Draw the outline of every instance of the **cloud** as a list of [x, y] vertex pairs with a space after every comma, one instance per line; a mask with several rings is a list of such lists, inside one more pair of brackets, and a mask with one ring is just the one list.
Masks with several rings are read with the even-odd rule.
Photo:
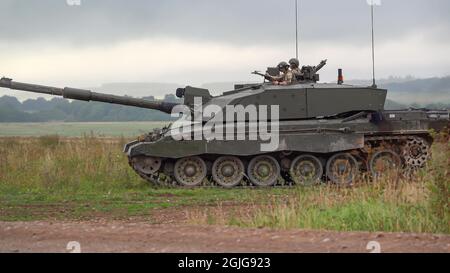
[[[211, 42], [197, 42], [175, 39], [143, 39], [124, 42], [117, 44], [86, 47], [61, 47], [54, 45], [41, 48], [38, 52], [34, 50], [35, 45], [29, 44], [18, 46], [2, 57], [1, 67], [16, 78], [50, 84], [93, 86], [106, 82], [167, 82], [198, 85], [202, 83], [214, 81], [251, 80], [260, 79], [248, 73], [254, 69], [263, 70], [268, 66], [275, 65], [281, 60], [288, 60], [294, 53], [291, 45], [276, 47], [262, 45], [258, 46], [235, 46], [227, 44]], [[410, 74], [424, 77], [436, 75], [441, 71], [450, 71], [450, 56], [446, 45], [432, 44], [422, 32], [399, 40], [384, 43], [377, 48], [377, 71], [379, 76], [400, 75]], [[361, 46], [338, 43], [332, 46], [318, 42], [309, 42], [304, 44], [309, 53], [301, 58], [303, 64], [315, 64], [325, 57], [329, 59], [328, 66], [321, 71], [324, 80], [334, 81], [337, 68], [342, 67], [351, 78], [370, 78], [371, 58], [370, 45]], [[0, 53], [6, 50], [0, 46]]]
[[25, 79], [30, 82], [63, 86], [67, 85], [78, 86], [94, 86], [107, 82], [166, 82], [197, 85], [212, 80], [231, 80], [242, 75], [247, 79], [251, 68], [265, 69], [267, 63], [273, 64], [284, 57], [285, 48], [276, 48], [261, 46], [238, 47], [225, 44], [186, 41], [174, 39], [141, 39], [105, 46], [70, 48], [61, 48], [57, 46], [51, 46], [43, 48], [38, 53], [32, 50], [33, 45], [17, 46], [10, 54], [3, 57], [1, 65], [18, 81]]
[[[235, 0], [223, 1], [201, 0], [184, 1], [178, 0], [153, 1], [141, 0], [82, 0], [82, 6], [68, 6], [65, 0], [1, 0], [2, 7], [0, 45], [0, 75], [9, 76], [21, 81], [60, 86], [87, 87], [97, 86], [107, 82], [164, 82], [197, 85], [208, 82], [241, 81], [259, 81], [258, 77], [250, 75], [250, 71], [259, 70], [295, 56], [293, 0], [272, 1], [264, 0]], [[450, 1], [442, 0], [384, 0], [381, 7], [376, 7], [377, 77], [385, 77], [392, 75], [414, 75], [419, 77], [442, 76], [450, 74], [450, 56], [448, 52], [450, 44], [450, 20], [448, 16]], [[370, 10], [365, 0], [328, 1], [324, 0], [309, 1], [300, 0], [300, 55], [302, 64], [315, 64], [325, 57], [329, 59], [328, 65], [320, 72], [322, 80], [335, 81], [337, 68], [343, 68], [346, 78], [371, 78], [370, 31]]]
[[[68, 6], [65, 0], [42, 0], [38, 1], [28, 0], [3, 0], [0, 25], [7, 27], [2, 30], [1, 41], [33, 41], [67, 43], [78, 46], [82, 45], [118, 43], [127, 40], [147, 38], [175, 38], [200, 41], [213, 41], [240, 45], [247, 44], [267, 44], [276, 45], [294, 42], [294, 0], [273, 1], [269, 0], [230, 0], [226, 1], [200, 0], [177, 0], [151, 1], [145, 0], [83, 0], [81, 6]], [[342, 1], [320, 0], [310, 1], [300, 0], [300, 32], [303, 41], [318, 41], [355, 43], [360, 45], [366, 43], [369, 32], [369, 7], [365, 0], [348, 0]], [[450, 2], [446, 0], [386, 0], [381, 7], [376, 7], [376, 17], [377, 33], [380, 41], [392, 39], [406, 35], [418, 28], [426, 28], [445, 25], [445, 30], [449, 30], [450, 20], [447, 13], [450, 8]], [[447, 36], [448, 31], [437, 36]]]

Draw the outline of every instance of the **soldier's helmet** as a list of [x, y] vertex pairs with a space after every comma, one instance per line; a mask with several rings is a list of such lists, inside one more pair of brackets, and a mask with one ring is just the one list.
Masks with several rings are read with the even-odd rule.
[[289, 64], [283, 61], [284, 62], [280, 62], [277, 66], [278, 70], [282, 70], [284, 68], [288, 68], [289, 66]]
[[293, 58], [289, 60], [289, 64], [292, 65], [296, 65], [294, 66], [299, 67], [300, 64], [298, 59], [297, 58]]

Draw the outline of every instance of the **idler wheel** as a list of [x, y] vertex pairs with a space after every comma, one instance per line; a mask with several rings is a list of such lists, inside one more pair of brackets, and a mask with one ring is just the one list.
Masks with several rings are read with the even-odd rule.
[[176, 161], [174, 168], [174, 176], [178, 183], [185, 186], [190, 187], [194, 187], [200, 185], [205, 177], [206, 177], [207, 171], [206, 163], [199, 157], [195, 156], [191, 157], [182, 158]]
[[150, 175], [154, 174], [160, 169], [162, 162], [161, 158], [156, 157], [138, 156], [137, 157], [133, 157], [131, 161], [132, 161], [133, 166], [137, 171], [146, 175]]
[[423, 167], [426, 163], [430, 156], [430, 147], [428, 143], [423, 139], [419, 137], [413, 137], [407, 141], [403, 148], [402, 154], [405, 161], [406, 166], [413, 169]]
[[372, 175], [375, 179], [385, 176], [394, 175], [398, 175], [401, 168], [401, 158], [397, 153], [393, 151], [388, 149], [384, 149], [376, 152], [370, 157], [369, 164], [369, 169]]
[[218, 158], [217, 158], [213, 164], [212, 169], [212, 176], [215, 182], [222, 186], [226, 188], [231, 188], [238, 185], [244, 177], [244, 165], [240, 159], [236, 157], [232, 156], [223, 156]]
[[341, 185], [348, 185], [352, 184], [359, 172], [358, 167], [357, 160], [351, 154], [347, 153], [339, 153], [332, 156], [328, 161], [326, 167], [326, 172], [328, 177], [333, 183]]
[[312, 155], [301, 155], [296, 157], [292, 163], [290, 169], [289, 173], [292, 180], [297, 184], [308, 186], [313, 185], [319, 183], [323, 174], [323, 168], [321, 163], [319, 159]]
[[277, 181], [280, 174], [280, 167], [276, 159], [271, 156], [266, 155], [262, 155], [256, 157], [251, 160], [248, 166], [247, 171], [248, 177], [253, 184], [259, 186], [265, 187], [274, 185]]

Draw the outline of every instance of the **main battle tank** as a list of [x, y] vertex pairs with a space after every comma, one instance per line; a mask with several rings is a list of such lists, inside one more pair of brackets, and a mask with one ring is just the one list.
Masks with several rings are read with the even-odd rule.
[[[323, 60], [319, 66], [303, 66], [302, 75], [295, 84], [282, 86], [269, 83], [236, 85], [235, 89], [213, 97], [208, 90], [189, 86], [175, 90], [177, 97], [185, 99], [183, 104], [150, 101], [142, 99], [96, 93], [88, 90], [68, 88], [59, 88], [16, 82], [6, 78], [0, 79], [0, 87], [59, 96], [70, 99], [89, 101], [98, 101], [158, 110], [167, 113], [182, 113], [182, 118], [166, 127], [154, 130], [125, 145], [124, 149], [131, 167], [143, 178], [155, 184], [173, 184], [191, 187], [203, 185], [218, 185], [229, 188], [241, 185], [270, 186], [278, 184], [315, 184], [321, 181], [339, 184], [350, 184], [363, 172], [376, 177], [388, 171], [409, 170], [423, 167], [430, 156], [430, 146], [433, 140], [429, 130], [441, 131], [449, 127], [449, 111], [434, 111], [423, 109], [395, 110], [384, 110], [387, 90], [371, 86], [355, 86], [343, 84], [341, 77], [337, 83], [318, 83], [319, 77], [317, 71], [326, 64]], [[225, 116], [231, 118], [222, 120]]]

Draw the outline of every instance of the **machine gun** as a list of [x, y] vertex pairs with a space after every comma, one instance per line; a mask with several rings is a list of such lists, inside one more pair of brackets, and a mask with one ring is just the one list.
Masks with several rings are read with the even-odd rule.
[[327, 59], [323, 60], [316, 66], [303, 66], [301, 69], [301, 75], [298, 76], [297, 80], [301, 82], [315, 82], [319, 81], [319, 74], [316, 73], [326, 65]]
[[258, 75], [263, 77], [267, 80], [271, 81], [272, 80], [272, 76], [266, 73], [267, 74], [264, 74], [258, 71], [255, 71], [250, 74], [253, 74]]

